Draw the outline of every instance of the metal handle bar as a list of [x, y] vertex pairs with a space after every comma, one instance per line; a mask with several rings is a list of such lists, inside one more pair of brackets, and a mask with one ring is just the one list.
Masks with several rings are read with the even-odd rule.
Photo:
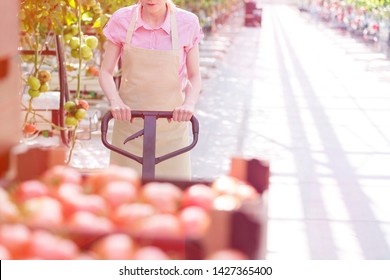
[[[190, 150], [197, 144], [199, 131], [199, 122], [193, 115], [190, 120], [192, 124], [193, 140], [191, 144], [187, 146], [180, 149], [159, 157], [155, 158], [155, 154], [153, 159], [145, 158], [145, 152], [144, 157], [140, 157], [114, 146], [108, 142], [106, 138], [108, 127], [108, 123], [113, 117], [112, 113], [108, 112], [103, 118], [101, 123], [102, 141], [107, 148], [125, 156], [134, 160], [143, 165], [147, 164], [148, 166], [143, 166], [143, 174], [145, 170], [146, 172], [151, 173], [150, 169], [152, 169], [152, 174], [147, 175], [150, 177], [154, 176], [154, 165], [171, 158], [186, 152]], [[145, 119], [144, 127], [145, 131], [144, 144], [149, 144], [153, 146], [149, 147], [154, 151], [153, 145], [155, 144], [155, 132], [156, 120], [159, 118], [173, 118], [173, 112], [167, 111], [132, 111], [132, 118], [140, 118]], [[154, 143], [147, 143], [148, 141]], [[148, 125], [151, 129], [147, 128]], [[133, 136], [131, 136], [127, 139], [129, 139]], [[147, 135], [152, 134], [154, 135]]]

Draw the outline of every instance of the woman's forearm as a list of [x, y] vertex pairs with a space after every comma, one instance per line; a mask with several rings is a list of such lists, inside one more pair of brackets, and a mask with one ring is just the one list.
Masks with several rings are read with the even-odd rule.
[[116, 120], [131, 121], [131, 108], [123, 102], [119, 95], [116, 85], [113, 79], [113, 75], [109, 72], [104, 70], [100, 72], [99, 78], [99, 82], [102, 89], [109, 102], [111, 108], [111, 112], [113, 116]]
[[202, 87], [201, 76], [199, 66], [199, 46], [194, 46], [189, 52], [187, 56], [186, 67], [187, 65], [188, 82], [185, 88], [185, 99], [183, 105], [192, 107], [192, 110], [194, 110], [195, 106], [198, 101], [200, 93]]
[[99, 76], [99, 84], [102, 89], [104, 94], [109, 101], [111, 106], [114, 102], [121, 101], [119, 95], [118, 90], [113, 77], [115, 70], [117, 64], [120, 56], [121, 48], [110, 41], [107, 41], [105, 48], [104, 55], [101, 66]]
[[183, 104], [186, 105], [191, 105], [195, 107], [195, 106], [198, 101], [202, 85], [201, 81], [201, 77], [199, 73], [196, 74], [191, 77], [189, 77], [189, 81], [185, 89], [185, 98]]
[[103, 91], [103, 93], [111, 104], [113, 102], [120, 99], [118, 91], [112, 74], [106, 71], [102, 70], [100, 71], [99, 80], [99, 84]]

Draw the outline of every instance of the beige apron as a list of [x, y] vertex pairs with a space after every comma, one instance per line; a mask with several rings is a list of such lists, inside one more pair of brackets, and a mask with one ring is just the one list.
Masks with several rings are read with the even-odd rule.
[[[170, 14], [171, 26], [172, 50], [165, 51], [136, 48], [130, 45], [136, 21], [137, 13], [134, 13], [128, 30], [122, 56], [122, 76], [119, 94], [123, 101], [133, 110], [172, 111], [176, 107], [182, 105], [184, 98], [179, 79], [179, 46], [176, 20], [173, 10]], [[156, 135], [156, 157], [161, 156], [184, 147], [189, 143], [188, 122], [169, 122], [165, 119], [158, 119]], [[136, 118], [131, 124], [124, 121], [115, 121], [113, 130], [112, 145], [142, 157], [143, 145], [143, 136], [139, 137], [124, 144], [124, 140], [129, 136], [143, 129], [143, 119]], [[156, 178], [191, 180], [190, 156], [188, 152], [162, 162], [156, 165], [155, 174]], [[118, 165], [131, 167], [137, 170], [141, 176], [142, 166], [138, 162], [112, 151], [109, 163]]]

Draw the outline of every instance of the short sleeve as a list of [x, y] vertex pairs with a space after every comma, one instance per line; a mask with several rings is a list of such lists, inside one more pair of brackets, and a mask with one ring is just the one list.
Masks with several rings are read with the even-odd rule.
[[201, 26], [200, 25], [199, 21], [197, 18], [197, 22], [193, 40], [193, 46], [197, 45], [204, 37], [204, 34]]
[[124, 43], [126, 35], [126, 31], [125, 24], [124, 24], [121, 10], [117, 10], [119, 11], [114, 12], [109, 20], [105, 26], [103, 30], [103, 33], [107, 39], [116, 45], [120, 46], [122, 47]]
[[200, 25], [198, 17], [194, 17], [193, 28], [193, 32], [190, 44], [187, 46], [186, 51], [192, 50], [191, 49], [195, 46], [197, 46], [204, 37], [204, 34]]

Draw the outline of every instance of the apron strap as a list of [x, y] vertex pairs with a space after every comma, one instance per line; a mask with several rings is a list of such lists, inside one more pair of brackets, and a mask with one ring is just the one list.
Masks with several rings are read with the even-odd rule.
[[173, 51], [179, 54], [179, 48], [178, 31], [176, 19], [175, 13], [172, 8], [170, 11], [171, 35], [172, 43], [172, 47]]
[[135, 28], [136, 20], [138, 16], [139, 10], [141, 6], [139, 4], [139, 6], [135, 12], [133, 13], [128, 30], [126, 35], [126, 39], [125, 44], [129, 44], [130, 45], [132, 38], [133, 32]]
[[[170, 11], [169, 9], [170, 15], [171, 30], [172, 50], [179, 55], [179, 47], [178, 32], [176, 19], [174, 10], [172, 8]], [[129, 44], [130, 45], [135, 27], [137, 19], [137, 18], [140, 14], [141, 5], [137, 6], [137, 10], [133, 13], [129, 27], [126, 35], [126, 39], [125, 44]]]

